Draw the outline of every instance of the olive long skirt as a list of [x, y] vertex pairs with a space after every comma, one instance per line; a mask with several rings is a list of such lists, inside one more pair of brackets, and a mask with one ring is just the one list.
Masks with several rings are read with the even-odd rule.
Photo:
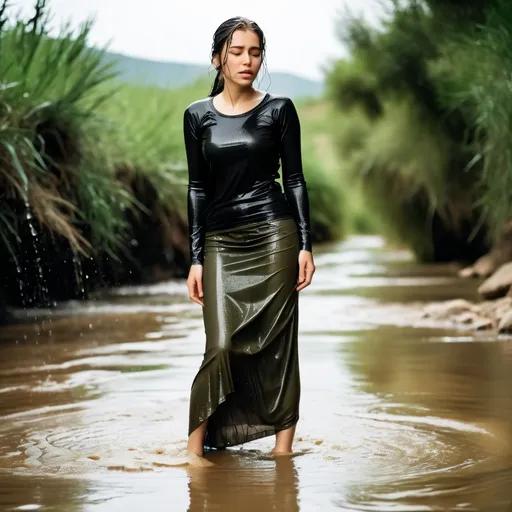
[[297, 289], [299, 242], [296, 224], [292, 218], [257, 222], [206, 234], [203, 267], [203, 315], [206, 338], [206, 347], [202, 363], [192, 385], [190, 403], [189, 434], [204, 421], [208, 420], [204, 446], [208, 448], [221, 448], [240, 444], [275, 433], [293, 426], [299, 419], [300, 382], [298, 352], [298, 294]]

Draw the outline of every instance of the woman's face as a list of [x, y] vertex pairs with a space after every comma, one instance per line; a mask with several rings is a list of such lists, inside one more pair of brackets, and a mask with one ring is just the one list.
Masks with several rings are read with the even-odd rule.
[[234, 32], [229, 47], [225, 45], [222, 51], [221, 60], [225, 80], [231, 81], [242, 87], [250, 86], [253, 82], [258, 74], [262, 63], [262, 57], [259, 38], [257, 34], [250, 30], [239, 29]]

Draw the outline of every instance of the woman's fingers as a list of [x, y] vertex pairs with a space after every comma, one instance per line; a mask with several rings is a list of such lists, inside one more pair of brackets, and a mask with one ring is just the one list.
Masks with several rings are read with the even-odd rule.
[[[296, 289], [299, 291], [305, 288], [312, 282], [312, 278], [315, 270], [315, 266], [312, 262], [306, 260], [305, 262], [300, 262], [299, 267], [299, 284]], [[304, 276], [305, 277], [301, 280], [300, 276]]]
[[190, 278], [187, 284], [189, 291], [189, 298], [196, 303], [203, 306], [202, 295], [203, 297], [202, 284], [195, 278]]
[[203, 276], [202, 265], [197, 265], [193, 264], [195, 265], [191, 265], [187, 282], [187, 286], [189, 294], [189, 298], [193, 301], [202, 306], [204, 305], [202, 300], [203, 296]]
[[198, 295], [201, 300], [203, 297], [203, 292], [202, 279], [198, 279], [196, 280]]
[[305, 280], [304, 282], [297, 286], [296, 290], [299, 291], [300, 291], [306, 287], [307, 287], [309, 283], [308, 284]]
[[298, 284], [300, 284], [304, 282], [306, 278], [306, 260], [302, 259], [299, 262], [298, 282]]
[[312, 281], [313, 275], [315, 271], [315, 267], [314, 264], [310, 263], [307, 265], [306, 272], [306, 281], [309, 285]]

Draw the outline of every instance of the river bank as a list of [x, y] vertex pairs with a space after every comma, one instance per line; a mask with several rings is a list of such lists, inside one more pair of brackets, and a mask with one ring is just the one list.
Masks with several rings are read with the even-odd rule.
[[434, 321], [448, 322], [455, 327], [478, 331], [489, 331], [495, 334], [506, 335], [512, 334], [512, 242], [511, 223], [507, 223], [507, 229], [489, 253], [482, 256], [471, 265], [459, 268], [457, 272], [459, 279], [467, 281], [477, 292], [477, 299], [472, 301], [461, 298], [440, 302], [427, 304], [422, 309], [422, 318], [428, 318]]

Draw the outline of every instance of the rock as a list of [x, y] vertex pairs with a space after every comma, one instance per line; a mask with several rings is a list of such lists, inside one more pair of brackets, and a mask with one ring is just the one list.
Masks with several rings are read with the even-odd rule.
[[457, 324], [461, 324], [470, 325], [474, 329], [479, 330], [483, 330], [492, 328], [496, 324], [492, 319], [485, 316], [479, 315], [477, 312], [467, 311], [457, 315], [453, 319]]
[[512, 282], [512, 261], [503, 265], [490, 277], [482, 283], [478, 289], [478, 291], [485, 299], [496, 299], [505, 296], [510, 289]]
[[26, 465], [29, 466], [41, 466], [42, 464], [42, 463], [39, 459], [32, 457], [28, 458], [24, 461], [25, 466]]
[[427, 305], [424, 310], [424, 316], [430, 316], [438, 318], [447, 318], [469, 311], [473, 311], [473, 305], [468, 301], [464, 299], [455, 299], [453, 300], [446, 301], [439, 303], [435, 303]]
[[512, 310], [510, 310], [504, 314], [501, 318], [498, 325], [498, 332], [501, 333], [512, 333]]
[[476, 307], [474, 310], [476, 314], [483, 317], [494, 318], [497, 305], [496, 301], [486, 301], [474, 306]]
[[32, 446], [25, 450], [25, 454], [26, 454], [28, 458], [37, 458], [41, 456], [43, 452], [38, 448], [34, 446]]
[[474, 267], [472, 266], [467, 266], [469, 267], [462, 268], [458, 273], [459, 277], [464, 278], [468, 278], [475, 277], [478, 275], [477, 274]]
[[496, 271], [500, 264], [496, 259], [489, 254], [486, 254], [478, 259], [473, 266], [473, 271], [476, 276], [484, 277], [488, 277]]
[[500, 262], [491, 254], [485, 254], [477, 260], [474, 264], [461, 269], [458, 273], [459, 277], [463, 278], [482, 277], [488, 277], [496, 271], [500, 264], [505, 262]]
[[459, 271], [459, 276], [464, 278], [475, 277], [489, 277], [503, 265], [512, 260], [512, 221], [509, 221], [504, 227], [499, 237], [494, 243], [490, 251], [479, 258], [471, 265]]
[[495, 320], [499, 320], [512, 309], [512, 297], [506, 296], [496, 300], [494, 306], [493, 315], [492, 315]]
[[477, 330], [484, 330], [491, 329], [494, 327], [494, 323], [491, 319], [485, 318], [477, 318], [473, 323], [473, 327]]
[[471, 324], [476, 320], [479, 318], [475, 313], [469, 311], [465, 311], [455, 317], [455, 321], [458, 323], [465, 324]]

